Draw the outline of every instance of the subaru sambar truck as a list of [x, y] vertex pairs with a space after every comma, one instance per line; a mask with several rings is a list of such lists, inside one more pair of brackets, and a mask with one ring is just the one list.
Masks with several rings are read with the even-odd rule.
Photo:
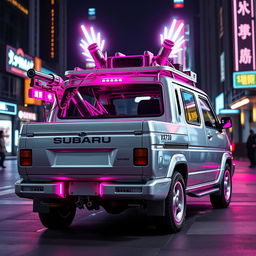
[[77, 69], [66, 72], [66, 82], [57, 76], [32, 70], [28, 70], [28, 77], [32, 78], [31, 95], [52, 98], [47, 94], [53, 94], [55, 99], [47, 120], [42, 123], [24, 124], [20, 133], [19, 146], [18, 168], [21, 179], [15, 183], [15, 192], [20, 197], [33, 199], [33, 211], [38, 212], [40, 220], [45, 227], [52, 229], [69, 227], [73, 220], [77, 209], [86, 207], [90, 210], [97, 210], [102, 206], [108, 213], [117, 214], [130, 207], [141, 207], [151, 216], [158, 216], [157, 225], [168, 232], [178, 232], [184, 224], [186, 212], [186, 196], [199, 197], [209, 195], [213, 208], [224, 208], [230, 204], [232, 193], [232, 176], [234, 172], [233, 159], [225, 129], [231, 127], [231, 119], [226, 117], [219, 120], [206, 93], [196, 87], [196, 73], [179, 70], [168, 58], [173, 46], [172, 42], [166, 38], [157, 56], [147, 51], [143, 55], [127, 56], [119, 54], [106, 58], [95, 43], [88, 47], [97, 67], [90, 69]]

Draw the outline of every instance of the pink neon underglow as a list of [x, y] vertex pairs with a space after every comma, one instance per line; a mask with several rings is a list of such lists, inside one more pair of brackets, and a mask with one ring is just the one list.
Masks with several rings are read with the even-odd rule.
[[96, 33], [93, 27], [90, 27], [90, 30], [88, 29], [83, 25], [81, 25], [81, 28], [84, 35], [84, 38], [80, 40], [80, 45], [83, 50], [82, 54], [86, 57], [86, 61], [89, 62], [94, 62], [94, 61], [88, 49], [88, 46], [94, 43], [98, 43], [97, 44], [102, 52], [103, 51], [105, 43], [105, 40], [101, 38], [101, 33], [99, 32]]
[[56, 180], [61, 181], [68, 181], [73, 180], [71, 178], [63, 176], [64, 177], [52, 177]]
[[101, 181], [110, 181], [116, 179], [113, 177], [99, 177], [98, 180]]
[[32, 88], [30, 88], [29, 91], [29, 98], [37, 99], [42, 100], [49, 102], [54, 102], [55, 95], [54, 94], [54, 93], [46, 91], [36, 89]]
[[221, 167], [219, 165], [209, 164], [204, 164], [206, 165], [202, 165], [202, 168], [211, 169], [217, 169]]
[[59, 182], [61, 183], [56, 183], [56, 194], [61, 197], [64, 198], [65, 197], [64, 184], [63, 182]]
[[101, 198], [104, 194], [104, 187], [103, 186], [108, 183], [104, 182], [101, 182], [103, 183], [100, 183], [99, 188], [99, 194]]
[[174, 42], [174, 46], [169, 56], [171, 58], [177, 57], [177, 53], [178, 53], [183, 50], [182, 45], [185, 42], [184, 35], [180, 35], [181, 32], [184, 26], [184, 23], [181, 23], [177, 25], [177, 21], [178, 20], [174, 19], [171, 24], [169, 28], [166, 25], [162, 34], [160, 34], [160, 41], [162, 45], [165, 39], [167, 39], [172, 40], [170, 41]]

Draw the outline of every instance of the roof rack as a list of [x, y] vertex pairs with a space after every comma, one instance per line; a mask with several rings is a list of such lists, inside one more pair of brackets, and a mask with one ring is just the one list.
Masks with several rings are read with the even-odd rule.
[[197, 81], [195, 72], [189, 71], [183, 71], [183, 67], [179, 64], [173, 64], [169, 56], [171, 52], [174, 44], [171, 40], [165, 39], [157, 55], [155, 56], [150, 51], [145, 51], [143, 55], [131, 55], [127, 56], [120, 53], [116, 53], [115, 56], [109, 57], [104, 56], [96, 43], [89, 45], [88, 49], [93, 59], [95, 64], [94, 68], [87, 69], [75, 68], [75, 70], [66, 72], [65, 75], [70, 78], [78, 78], [86, 76], [91, 73], [98, 76], [102, 76], [106, 75], [119, 73], [126, 74], [138, 74], [149, 73], [164, 72], [167, 76], [184, 81], [195, 86], [195, 84]]

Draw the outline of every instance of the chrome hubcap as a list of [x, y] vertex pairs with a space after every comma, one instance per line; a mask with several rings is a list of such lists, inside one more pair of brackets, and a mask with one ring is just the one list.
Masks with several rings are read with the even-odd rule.
[[185, 201], [183, 188], [181, 183], [178, 181], [177, 181], [174, 186], [173, 189], [173, 194], [172, 209], [174, 218], [176, 223], [178, 223], [182, 221], [184, 210], [184, 205]]
[[229, 201], [231, 194], [231, 178], [230, 173], [227, 169], [224, 174], [224, 192], [225, 200], [228, 201]]

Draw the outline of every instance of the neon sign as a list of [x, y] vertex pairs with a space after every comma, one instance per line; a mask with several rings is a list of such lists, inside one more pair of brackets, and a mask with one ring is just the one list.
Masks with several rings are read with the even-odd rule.
[[50, 32], [51, 36], [50, 54], [51, 59], [54, 59], [55, 55], [55, 11], [54, 7], [55, 1], [53, 0], [51, 0], [51, 28]]
[[176, 8], [184, 8], [184, 0], [173, 0], [173, 7]]
[[0, 113], [12, 115], [16, 115], [17, 113], [17, 105], [12, 103], [0, 101]]
[[30, 98], [42, 100], [48, 102], [54, 102], [54, 97], [55, 97], [54, 93], [46, 91], [36, 89], [32, 88], [30, 88], [28, 93]]
[[26, 74], [27, 70], [34, 67], [34, 61], [32, 57], [28, 55], [24, 54], [23, 50], [21, 48], [17, 49], [14, 48], [8, 45], [6, 47], [6, 71], [22, 77], [27, 77]]
[[256, 88], [256, 71], [247, 71], [242, 72], [234, 72], [233, 75], [233, 88], [238, 89], [255, 88]]
[[24, 111], [20, 110], [18, 113], [18, 117], [22, 120], [36, 121], [37, 119], [37, 114], [35, 113]]
[[254, 7], [253, 0], [233, 0], [233, 9], [234, 43], [234, 66], [235, 71], [239, 71], [254, 70], [256, 69], [255, 40], [255, 35], [254, 30], [255, 32], [254, 21]]

